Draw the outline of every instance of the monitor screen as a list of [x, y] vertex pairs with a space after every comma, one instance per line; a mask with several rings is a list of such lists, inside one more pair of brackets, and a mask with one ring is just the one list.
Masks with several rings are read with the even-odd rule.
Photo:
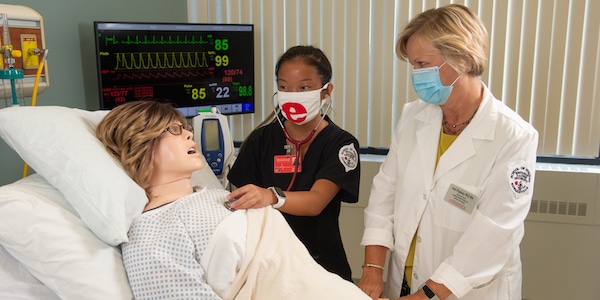
[[203, 127], [205, 142], [205, 149], [202, 149], [208, 151], [215, 151], [221, 149], [221, 144], [219, 136], [220, 132], [219, 131], [219, 123], [218, 119], [205, 119], [203, 123]]
[[200, 111], [210, 111], [210, 107], [215, 107], [223, 114], [254, 113], [254, 43], [253, 24], [213, 24], [167, 23], [98, 22], [94, 23], [101, 109], [110, 109], [125, 102], [147, 98], [168, 99], [187, 117], [195, 116]]

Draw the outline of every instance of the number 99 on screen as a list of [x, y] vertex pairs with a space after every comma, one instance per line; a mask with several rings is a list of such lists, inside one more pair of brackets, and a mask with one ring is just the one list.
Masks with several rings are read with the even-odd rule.
[[226, 55], [216, 55], [214, 59], [215, 60], [215, 64], [217, 67], [224, 66], [228, 66], [229, 64], [229, 57]]

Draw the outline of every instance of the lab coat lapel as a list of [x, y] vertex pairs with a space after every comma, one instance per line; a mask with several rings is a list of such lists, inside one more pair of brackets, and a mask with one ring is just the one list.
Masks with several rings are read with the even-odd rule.
[[420, 158], [422, 165], [424, 178], [426, 186], [431, 186], [434, 172], [435, 170], [435, 160], [437, 153], [442, 115], [441, 109], [437, 106], [431, 105], [427, 105], [429, 106], [415, 115], [415, 119], [419, 121], [416, 130], [416, 135]]
[[476, 154], [476, 150], [473, 143], [473, 136], [469, 135], [466, 129], [455, 141], [447, 151], [443, 154], [438, 163], [435, 173], [434, 177], [434, 181], [437, 180], [445, 174], [468, 159]]
[[496, 101], [486, 88], [484, 93], [484, 97], [476, 114], [471, 122], [450, 147], [441, 157], [436, 168], [434, 178], [434, 182], [445, 174], [461, 164], [473, 156], [477, 153], [477, 144], [482, 140], [494, 140], [494, 130], [497, 120], [497, 112], [493, 107], [491, 101]]

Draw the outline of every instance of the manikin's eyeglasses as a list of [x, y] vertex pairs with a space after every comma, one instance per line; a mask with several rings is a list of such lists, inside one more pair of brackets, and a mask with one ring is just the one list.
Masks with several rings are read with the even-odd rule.
[[176, 124], [174, 124], [170, 126], [165, 129], [165, 132], [168, 132], [174, 135], [180, 135], [184, 129], [190, 132], [193, 132], [193, 127], [190, 125], [186, 123], [182, 125]]

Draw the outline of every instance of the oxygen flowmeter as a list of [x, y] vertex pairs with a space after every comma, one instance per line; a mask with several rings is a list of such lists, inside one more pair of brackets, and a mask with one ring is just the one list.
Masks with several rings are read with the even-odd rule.
[[0, 98], [4, 98], [8, 107], [9, 99], [13, 106], [25, 104], [24, 97], [34, 97], [36, 93], [42, 93], [49, 85], [47, 67], [44, 63], [47, 53], [45, 46], [43, 30], [43, 21], [41, 15], [29, 7], [17, 5], [0, 4], [0, 26], [2, 26], [2, 39], [0, 43], [0, 79], [2, 83], [0, 87]]

